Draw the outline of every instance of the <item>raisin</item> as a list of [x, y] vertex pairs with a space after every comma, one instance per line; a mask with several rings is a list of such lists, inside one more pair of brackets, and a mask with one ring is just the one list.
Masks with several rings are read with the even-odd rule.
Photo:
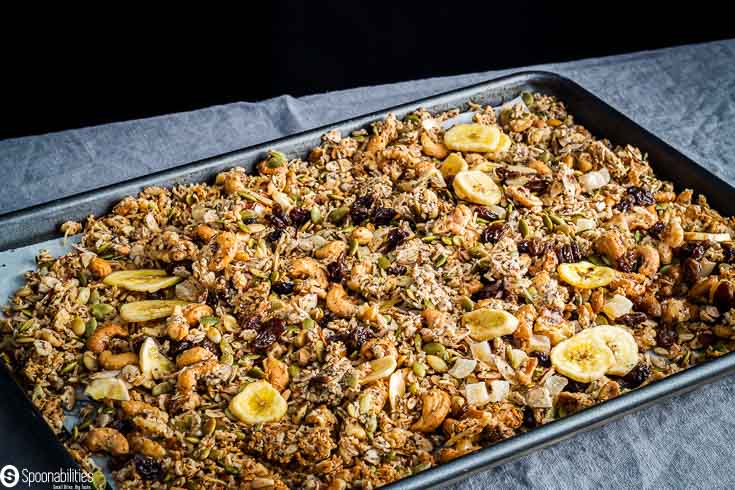
[[271, 242], [276, 242], [280, 239], [283, 234], [283, 230], [281, 229], [274, 229], [274, 230], [267, 234], [265, 239]]
[[537, 423], [533, 411], [532, 407], [525, 406], [523, 410], [524, 421], [524, 425], [529, 428], [533, 428], [537, 426]]
[[631, 186], [626, 189], [626, 192], [619, 203], [614, 208], [622, 212], [627, 212], [632, 206], [649, 206], [656, 202], [652, 193], [641, 187], [635, 186]]
[[340, 256], [337, 260], [330, 263], [326, 266], [328, 280], [335, 283], [340, 283], [344, 278], [347, 273], [347, 267], [344, 261], [344, 254], [340, 254]]
[[720, 282], [715, 290], [713, 297], [713, 302], [722, 313], [726, 312], [735, 306], [735, 287], [730, 281], [720, 281]]
[[548, 244], [539, 239], [533, 239], [529, 240], [521, 240], [517, 242], [517, 249], [519, 253], [526, 253], [532, 257], [536, 257], [544, 254], [548, 248]]
[[365, 195], [360, 197], [359, 197], [354, 201], [350, 207], [350, 216], [353, 224], [359, 224], [367, 220], [370, 213], [370, 209], [373, 205], [374, 199], [371, 195]]
[[503, 223], [499, 222], [495, 222], [487, 226], [483, 231], [481, 235], [481, 241], [485, 243], [490, 243], [494, 244], [499, 240], [505, 231], [506, 227]]
[[177, 356], [181, 353], [194, 347], [194, 344], [190, 341], [184, 340], [179, 341], [175, 342], [172, 341], [169, 350], [169, 355], [173, 357]]
[[321, 319], [317, 320], [317, 324], [322, 328], [327, 328], [332, 321], [337, 320], [337, 318], [335, 314], [330, 310], [326, 309]]
[[520, 173], [516, 171], [510, 170], [506, 167], [498, 167], [495, 169], [495, 173], [500, 180], [504, 181], [515, 178], [520, 176]]
[[498, 293], [504, 289], [504, 285], [502, 280], [498, 280], [484, 286], [479, 290], [472, 294], [472, 301], [478, 301], [484, 299], [492, 298], [496, 297]]
[[536, 351], [531, 353], [531, 356], [536, 357], [538, 360], [538, 365], [547, 368], [551, 366], [551, 362], [548, 353]]
[[219, 357], [221, 353], [221, 350], [218, 344], [216, 344], [209, 339], [206, 337], [197, 345], [204, 348], [208, 350], [217, 357]]
[[565, 386], [564, 391], [568, 392], [573, 393], [585, 392], [589, 384], [579, 382], [574, 380], [570, 379], [568, 384]]
[[261, 328], [261, 329], [253, 341], [252, 346], [255, 350], [264, 351], [268, 349], [275, 343], [285, 330], [285, 325], [282, 319], [272, 318], [264, 323]]
[[629, 372], [623, 377], [626, 387], [631, 388], [636, 388], [642, 384], [651, 374], [651, 369], [647, 364], [643, 363], [639, 363]]
[[488, 208], [486, 207], [476, 207], [477, 217], [483, 219], [487, 221], [495, 221], [499, 219], [499, 216]]
[[618, 270], [626, 273], [630, 273], [636, 271], [638, 267], [638, 258], [634, 251], [631, 250], [626, 252], [619, 257], [616, 261]]
[[648, 229], [648, 234], [652, 237], [658, 239], [659, 239], [662, 232], [665, 226], [663, 222], [661, 221], [657, 221], [652, 227]]
[[706, 252], [705, 247], [705, 242], [687, 242], [680, 247], [675, 251], [680, 260], [684, 260], [690, 258], [694, 260], [698, 260], [702, 258]]
[[290, 221], [296, 226], [300, 226], [309, 221], [311, 216], [310, 212], [302, 208], [293, 208], [289, 213]]
[[623, 324], [630, 327], [634, 327], [647, 320], [646, 314], [641, 312], [634, 312], [618, 317], [615, 322], [619, 324]]
[[386, 243], [387, 251], [392, 251], [409, 236], [408, 232], [400, 228], [394, 228], [387, 234]]
[[555, 252], [559, 263], [574, 263], [578, 262], [582, 259], [578, 244], [574, 241], [569, 244], [563, 245], [556, 248]]
[[407, 267], [403, 265], [399, 264], [393, 264], [385, 271], [390, 275], [404, 275], [407, 271]]
[[665, 348], [669, 348], [674, 344], [677, 339], [678, 335], [674, 329], [664, 327], [660, 327], [657, 331], [656, 336], [656, 341], [658, 346]]
[[529, 179], [525, 186], [527, 188], [532, 192], [538, 194], [543, 194], [547, 191], [549, 187], [551, 182], [542, 177], [536, 176]]
[[722, 250], [723, 254], [723, 261], [730, 264], [735, 263], [735, 248], [732, 244], [728, 243], [721, 243]]
[[161, 480], [164, 473], [161, 463], [154, 459], [140, 454], [133, 455], [133, 460], [136, 470], [142, 479], [150, 481], [153, 480]]
[[271, 290], [280, 295], [284, 295], [292, 293], [294, 289], [294, 283], [289, 281], [278, 281], [271, 284]]
[[708, 333], [706, 332], [704, 333], [700, 333], [697, 338], [699, 342], [702, 346], [703, 348], [707, 348], [715, 342], [716, 338], [712, 333]]
[[271, 212], [266, 218], [271, 225], [275, 228], [281, 230], [287, 227], [291, 224], [291, 220], [285, 213], [282, 207], [278, 203], [274, 203], [272, 207]]
[[114, 429], [123, 434], [127, 434], [133, 432], [135, 429], [135, 425], [128, 419], [116, 419], [107, 426]]
[[342, 339], [346, 346], [351, 351], [355, 351], [360, 349], [365, 342], [375, 337], [374, 333], [369, 328], [362, 326], [357, 326], [346, 335]]
[[371, 219], [374, 224], [378, 226], [386, 226], [399, 215], [393, 208], [378, 207], [373, 210]]
[[118, 471], [123, 468], [129, 463], [132, 458], [130, 454], [126, 454], [122, 455], [111, 456], [108, 460], [108, 469], [111, 471]]
[[701, 263], [694, 259], [688, 257], [682, 264], [682, 277], [685, 282], [692, 284], [698, 281], [702, 274], [702, 268]]

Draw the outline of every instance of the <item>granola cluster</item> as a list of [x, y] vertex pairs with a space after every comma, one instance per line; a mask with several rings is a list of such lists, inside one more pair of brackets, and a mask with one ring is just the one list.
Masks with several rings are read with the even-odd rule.
[[[647, 384], [735, 348], [735, 246], [731, 241], [733, 222], [709, 208], [704, 197], [657, 179], [641, 151], [593, 137], [554, 97], [524, 93], [523, 101], [499, 112], [470, 104], [474, 122], [452, 130], [457, 110], [435, 115], [421, 109], [400, 120], [392, 116], [347, 136], [330, 131], [304, 161], [271, 151], [251, 174], [238, 167], [218, 175], [215, 183], [149, 189], [120, 201], [108, 215], [85, 219], [80, 245], [59, 259], [42, 253], [0, 319], [1, 355], [74, 457], [104, 486], [104, 476], [91, 456], [105, 455], [117, 488], [373, 488], [419, 472]], [[80, 232], [80, 223], [66, 222], [64, 233]]]

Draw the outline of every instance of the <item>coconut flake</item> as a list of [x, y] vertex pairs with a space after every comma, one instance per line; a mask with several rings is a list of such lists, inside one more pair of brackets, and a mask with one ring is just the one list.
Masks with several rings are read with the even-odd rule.
[[452, 376], [459, 379], [462, 379], [470, 375], [474, 370], [477, 364], [477, 361], [473, 359], [474, 360], [459, 358], [448, 372]]
[[486, 404], [489, 400], [489, 395], [486, 386], [484, 382], [479, 382], [477, 383], [470, 383], [465, 386], [465, 396], [467, 400], [468, 405], [475, 406], [481, 406]]
[[488, 341], [484, 341], [470, 344], [470, 348], [472, 353], [475, 358], [479, 360], [488, 364], [494, 364], [492, 359], [493, 355]]
[[616, 294], [605, 304], [602, 310], [608, 317], [609, 319], [613, 320], [618, 318], [631, 312], [633, 308], [633, 302], [621, 295]]
[[596, 228], [596, 223], [593, 219], [585, 218], [580, 218], [575, 221], [576, 228], [576, 232], [579, 233], [585, 231], [591, 230]]
[[606, 167], [604, 167], [598, 171], [592, 171], [580, 176], [578, 180], [586, 192], [591, 192], [606, 185], [610, 182], [610, 174]]
[[510, 389], [510, 384], [508, 381], [500, 380], [495, 380], [490, 382], [491, 388], [491, 393], [489, 397], [489, 401], [494, 402], [499, 402], [506, 399], [509, 393]]
[[548, 391], [551, 397], [554, 398], [564, 389], [568, 383], [568, 379], [562, 376], [552, 375], [547, 378], [544, 384], [545, 387]]
[[529, 341], [529, 352], [543, 352], [547, 353], [550, 351], [551, 347], [550, 339], [544, 335], [533, 334]]
[[552, 407], [552, 399], [548, 391], [545, 387], [536, 387], [528, 391], [527, 398], [527, 405], [533, 408], [548, 408]]

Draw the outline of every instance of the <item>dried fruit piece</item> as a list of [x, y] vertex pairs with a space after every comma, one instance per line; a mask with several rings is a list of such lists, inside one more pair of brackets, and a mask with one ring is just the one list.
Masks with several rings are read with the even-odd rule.
[[684, 241], [702, 241], [719, 242], [730, 241], [731, 239], [729, 233], [714, 233], [692, 232], [684, 232]]
[[120, 287], [131, 291], [146, 292], [150, 293], [173, 286], [184, 279], [176, 276], [168, 276], [165, 270], [155, 269], [140, 269], [138, 270], [133, 270], [117, 271], [106, 276], [103, 282], [108, 285]]
[[473, 203], [485, 205], [495, 205], [499, 203], [502, 197], [502, 192], [495, 183], [490, 176], [480, 171], [474, 170], [460, 171], [455, 177], [453, 181], [453, 187], [456, 194], [459, 198]]
[[160, 348], [155, 340], [147, 336], [141, 345], [139, 356], [140, 367], [143, 375], [147, 378], [151, 379], [156, 378], [174, 371], [174, 364], [160, 352]]
[[260, 380], [249, 384], [238, 394], [231, 400], [228, 407], [231, 413], [240, 420], [247, 424], [256, 424], [270, 422], [281, 419], [286, 414], [287, 408], [287, 402], [281, 395], [271, 384], [264, 380]]
[[600, 339], [592, 335], [576, 336], [558, 343], [551, 351], [550, 359], [556, 371], [576, 381], [588, 383], [602, 377], [615, 364], [615, 357], [611, 349]]
[[444, 161], [440, 167], [440, 171], [443, 177], [452, 177], [456, 175], [460, 172], [468, 169], [468, 165], [467, 163], [460, 153], [451, 153]]
[[447, 131], [444, 136], [444, 140], [445, 146], [451, 150], [466, 152], [478, 152], [482, 153], [495, 151], [499, 145], [501, 131], [496, 127], [473, 123], [470, 124], [460, 124], [456, 125]]
[[591, 289], [605, 286], [614, 280], [615, 276], [615, 270], [604, 266], [597, 266], [589, 262], [583, 261], [575, 263], [567, 263], [559, 265], [558, 272], [561, 279], [565, 282], [575, 287], [585, 289]]
[[517, 329], [519, 322], [517, 318], [511, 314], [503, 310], [488, 308], [483, 308], [463, 314], [462, 321], [463, 325], [469, 329], [470, 335], [474, 340], [479, 341], [489, 340], [511, 334]]
[[130, 322], [141, 322], [154, 320], [170, 316], [173, 312], [176, 306], [184, 306], [190, 303], [185, 301], [175, 300], [145, 300], [124, 304], [120, 309], [120, 314], [123, 319]]
[[622, 327], [613, 325], [602, 325], [586, 329], [577, 334], [577, 337], [593, 336], [602, 341], [613, 353], [615, 359], [613, 364], [606, 372], [606, 374], [619, 376], [623, 376], [630, 372], [638, 363], [638, 346], [632, 334]]
[[121, 379], [112, 377], [110, 378], [99, 378], [92, 381], [85, 389], [85, 394], [95, 400], [100, 400], [104, 399], [124, 401], [130, 400], [128, 389], [126, 385]]

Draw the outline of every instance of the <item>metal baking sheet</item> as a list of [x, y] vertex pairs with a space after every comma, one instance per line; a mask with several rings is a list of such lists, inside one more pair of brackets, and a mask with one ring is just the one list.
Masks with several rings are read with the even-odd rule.
[[[209, 181], [221, 170], [236, 166], [251, 168], [267, 149], [276, 149], [292, 157], [305, 157], [309, 149], [318, 144], [323, 133], [336, 128], [344, 133], [364, 127], [390, 113], [401, 117], [421, 106], [435, 112], [457, 107], [466, 109], [468, 100], [485, 105], [498, 106], [515, 98], [523, 91], [536, 91], [556, 96], [562, 100], [576, 119], [594, 134], [620, 144], [632, 144], [648, 154], [650, 163], [658, 177], [673, 181], [678, 188], [690, 188], [707, 196], [711, 205], [727, 217], [735, 214], [735, 189], [571, 80], [549, 72], [522, 72], [486, 82], [266, 143], [236, 152], [205, 160], [53, 202], [0, 216], [0, 251], [45, 242], [58, 236], [58, 225], [69, 219], [81, 220], [89, 214], [102, 215], [118, 200], [152, 185], [169, 186], [181, 183]], [[682, 393], [735, 372], [735, 354], [729, 354], [684, 371], [640, 389], [455, 460], [386, 486], [394, 490], [439, 487], [517, 458], [523, 455], [598, 426], [674, 395]], [[7, 401], [0, 409], [0, 423], [11, 419], [7, 416], [10, 410], [34, 411], [28, 430], [33, 432], [32, 444], [36, 452], [45, 454], [48, 458], [59, 457], [58, 465], [68, 466], [69, 458], [20, 389], [11, 379], [5, 369], [0, 374], [0, 390]], [[22, 273], [13, 259], [12, 267], [4, 267], [0, 300], [6, 300], [13, 275]], [[32, 258], [25, 257], [27, 269], [33, 267]], [[0, 267], [8, 255], [0, 254]]]

